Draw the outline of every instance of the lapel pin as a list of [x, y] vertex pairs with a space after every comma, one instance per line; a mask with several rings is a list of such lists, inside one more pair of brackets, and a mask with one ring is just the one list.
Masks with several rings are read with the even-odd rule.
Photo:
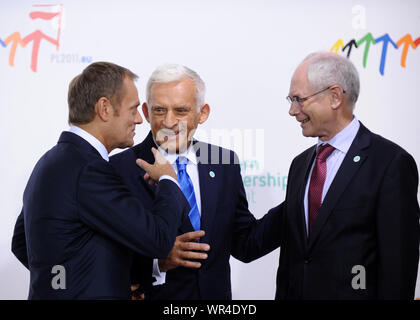
[[211, 178], [214, 178], [215, 177], [215, 173], [212, 171], [210, 171], [209, 174]]
[[360, 156], [355, 156], [353, 159], [353, 161], [357, 163], [358, 162], [360, 161]]

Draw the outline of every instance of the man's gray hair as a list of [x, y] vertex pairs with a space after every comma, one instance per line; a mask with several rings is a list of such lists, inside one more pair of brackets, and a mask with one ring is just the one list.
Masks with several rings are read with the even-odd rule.
[[354, 107], [359, 95], [360, 85], [358, 71], [350, 60], [337, 54], [327, 53], [312, 53], [305, 58], [304, 61], [308, 61], [307, 68], [307, 77], [310, 85], [317, 91], [333, 85], [339, 85], [344, 90], [345, 90], [353, 107]]
[[187, 67], [177, 64], [164, 64], [155, 69], [148, 81], [146, 89], [146, 99], [150, 109], [151, 105], [151, 89], [153, 84], [158, 83], [168, 83], [173, 82], [180, 81], [186, 78], [189, 78], [194, 81], [195, 86], [196, 90], [196, 104], [199, 111], [205, 102], [205, 93], [206, 89], [204, 81], [201, 78], [196, 72], [192, 70]]

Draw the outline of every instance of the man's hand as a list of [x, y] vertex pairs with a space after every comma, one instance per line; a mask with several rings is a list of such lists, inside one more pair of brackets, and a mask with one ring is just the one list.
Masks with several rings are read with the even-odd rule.
[[171, 165], [156, 148], [152, 148], [152, 152], [154, 156], [155, 160], [154, 164], [152, 165], [141, 159], [136, 160], [137, 165], [138, 165], [146, 171], [145, 178], [149, 178], [154, 181], [150, 183], [158, 182], [160, 177], [164, 175], [172, 176], [177, 181], [177, 177], [174, 170]]
[[190, 261], [193, 260], [202, 260], [207, 259], [207, 254], [199, 251], [209, 251], [211, 247], [207, 244], [203, 243], [199, 243], [196, 241], [205, 235], [205, 233], [203, 230], [198, 230], [200, 231], [189, 232], [176, 237], [176, 240], [174, 245], [168, 256], [164, 259], [159, 259], [159, 267], [161, 271], [165, 272], [172, 269], [178, 267], [197, 268], [201, 268], [201, 263], [196, 261]]
[[139, 292], [137, 291], [139, 288], [139, 284], [132, 284], [131, 287], [132, 296], [132, 300], [144, 300], [145, 296], [144, 293]]

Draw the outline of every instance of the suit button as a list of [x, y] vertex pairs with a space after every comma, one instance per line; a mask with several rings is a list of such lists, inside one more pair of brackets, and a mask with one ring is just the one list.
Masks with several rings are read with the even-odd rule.
[[309, 264], [310, 263], [312, 259], [310, 258], [306, 258], [308, 259], [305, 259], [304, 263], [307, 264]]

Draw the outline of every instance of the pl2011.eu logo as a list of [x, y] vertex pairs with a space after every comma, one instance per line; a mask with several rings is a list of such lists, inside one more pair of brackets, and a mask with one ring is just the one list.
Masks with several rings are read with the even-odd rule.
[[[51, 49], [49, 59], [51, 63], [90, 63], [93, 57], [87, 56], [81, 56], [80, 59], [78, 54], [69, 54], [59, 53], [60, 47], [62, 28], [63, 30], [64, 8], [63, 4], [34, 4], [32, 10], [29, 14], [29, 19], [36, 21], [41, 20], [49, 23], [45, 25], [45, 30], [36, 29], [29, 34], [23, 35], [18, 30], [3, 38], [0, 33], [0, 51], [2, 47], [9, 50], [8, 63], [11, 67], [15, 66], [15, 58], [18, 50], [31, 50], [30, 68], [33, 72], [37, 72], [38, 68], [39, 51], [42, 46], [48, 45]], [[2, 33], [6, 30], [0, 30]]]

